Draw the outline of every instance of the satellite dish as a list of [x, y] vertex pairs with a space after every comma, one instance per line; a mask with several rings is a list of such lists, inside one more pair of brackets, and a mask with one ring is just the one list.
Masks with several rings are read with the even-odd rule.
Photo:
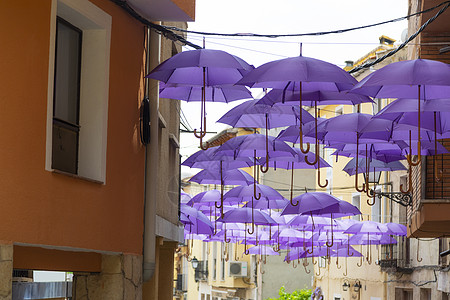
[[406, 41], [408, 37], [408, 29], [406, 28], [402, 31], [401, 38], [402, 43]]

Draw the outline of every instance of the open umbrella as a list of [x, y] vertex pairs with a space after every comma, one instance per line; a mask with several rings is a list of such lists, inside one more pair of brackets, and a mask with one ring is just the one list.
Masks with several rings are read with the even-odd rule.
[[[421, 112], [421, 99], [429, 100], [434, 99], [450, 98], [450, 66], [442, 62], [432, 60], [420, 59], [414, 60], [400, 61], [388, 65], [372, 73], [365, 78], [354, 87], [351, 92], [357, 93], [379, 98], [407, 98], [414, 99], [418, 107], [417, 111]], [[421, 127], [421, 118], [419, 112], [417, 115], [417, 130], [418, 150], [420, 146], [421, 137], [420, 133]], [[419, 150], [417, 161], [414, 162], [411, 157], [407, 157], [409, 164], [418, 165], [422, 157]]]
[[145, 77], [159, 80], [170, 85], [174, 84], [178, 85], [195, 86], [201, 87], [201, 119], [200, 132], [194, 131], [195, 136], [200, 139], [200, 147], [205, 150], [209, 145], [204, 146], [202, 140], [206, 133], [206, 101], [213, 100], [206, 97], [206, 88], [233, 84], [243, 77], [241, 76], [254, 68], [240, 58], [221, 50], [203, 49], [187, 51], [178, 53], [160, 64]]
[[[305, 57], [301, 56], [287, 58], [266, 63], [245, 74], [242, 79], [237, 82], [237, 84], [253, 87], [271, 88], [284, 90], [289, 89], [299, 91], [299, 107], [302, 108], [302, 97], [303, 91], [343, 91], [353, 87], [358, 82], [352, 76], [336, 65], [327, 62], [312, 58]], [[302, 119], [300, 119], [299, 129], [300, 133], [300, 149], [306, 154], [309, 150], [309, 143], [306, 149], [303, 149]]]

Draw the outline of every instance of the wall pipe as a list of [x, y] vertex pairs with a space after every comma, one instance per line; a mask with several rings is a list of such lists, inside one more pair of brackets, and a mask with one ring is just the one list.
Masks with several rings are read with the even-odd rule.
[[[159, 96], [158, 81], [150, 79], [147, 84], [147, 94], [149, 98], [150, 106], [150, 142], [146, 149], [146, 169], [144, 205], [144, 230], [143, 253], [143, 281], [146, 282], [152, 278], [155, 272], [156, 260], [156, 205], [158, 197], [158, 193], [159, 155], [159, 102]], [[147, 63], [146, 70], [147, 74], [160, 63], [161, 47], [161, 35], [152, 30], [147, 27]]]

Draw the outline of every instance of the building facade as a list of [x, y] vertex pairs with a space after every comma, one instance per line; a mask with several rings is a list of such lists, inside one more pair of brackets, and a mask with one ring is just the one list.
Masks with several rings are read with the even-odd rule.
[[[5, 143], [0, 152], [3, 174], [0, 186], [1, 211], [0, 230], [1, 250], [0, 299], [13, 299], [13, 271], [43, 270], [74, 272], [72, 299], [171, 299], [173, 272], [159, 266], [173, 263], [173, 252], [181, 238], [178, 222], [178, 144], [179, 120], [177, 110], [179, 103], [174, 100], [159, 100], [156, 82], [145, 82], [144, 77], [149, 69], [181, 50], [181, 45], [162, 37], [130, 14], [131, 8], [144, 18], [158, 24], [163, 20], [184, 28], [194, 17], [194, 1], [129, 1], [127, 6], [104, 0], [55, 0], [35, 1], [22, 0], [0, 3], [2, 36], [0, 97], [3, 108], [1, 114], [3, 125], [0, 134]], [[150, 143], [145, 147], [140, 141], [140, 106], [145, 97], [150, 98]]]

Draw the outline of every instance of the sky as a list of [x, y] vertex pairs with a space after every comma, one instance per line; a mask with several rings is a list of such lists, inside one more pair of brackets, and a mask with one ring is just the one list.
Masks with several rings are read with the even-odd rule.
[[[372, 24], [406, 16], [408, 11], [408, 0], [402, 0], [294, 0], [196, 0], [196, 13], [195, 22], [188, 22], [188, 30], [195, 31], [221, 33], [243, 33], [276, 34], [317, 32], [349, 28]], [[205, 36], [205, 48], [222, 50], [239, 57], [256, 67], [271, 61], [300, 55], [300, 43], [302, 43], [302, 55], [326, 61], [344, 67], [346, 60], [355, 61], [377, 46], [382, 34], [401, 42], [402, 33], [407, 27], [407, 20], [369, 28], [357, 30], [345, 33], [308, 37], [280, 38], [224, 37]], [[227, 104], [207, 103], [207, 130], [218, 132], [228, 127], [223, 124], [215, 123], [224, 113], [243, 101], [237, 101]], [[182, 110], [192, 128], [198, 128], [200, 117], [200, 103], [182, 103]], [[183, 159], [198, 150], [199, 141], [191, 133], [181, 133], [181, 152]], [[188, 40], [198, 45], [203, 45], [203, 35], [188, 34]], [[262, 91], [254, 91], [254, 97], [259, 97]], [[193, 50], [189, 46], [183, 50]], [[186, 169], [182, 172], [186, 175]]]

